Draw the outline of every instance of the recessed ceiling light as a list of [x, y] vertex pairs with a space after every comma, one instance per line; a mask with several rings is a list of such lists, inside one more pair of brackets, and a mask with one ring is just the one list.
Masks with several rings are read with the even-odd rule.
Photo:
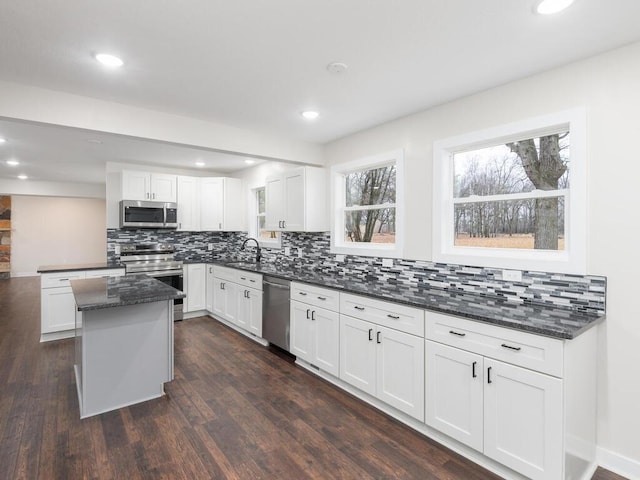
[[20, 176], [19, 174], [17, 178], [21, 180], [25, 180], [28, 179], [28, 176], [24, 174], [21, 174]]
[[302, 116], [306, 119], [311, 120], [316, 119], [319, 115], [319, 113], [315, 111], [304, 111], [303, 113], [302, 111]]
[[102, 64], [108, 67], [115, 68], [119, 67], [123, 65], [123, 61], [119, 57], [109, 54], [100, 53], [95, 55], [96, 60]]
[[535, 5], [535, 10], [537, 13], [545, 15], [557, 13], [567, 8], [572, 4], [574, 0], [541, 0]]
[[7, 140], [1, 137], [0, 138], [0, 144], [7, 142], [5, 141]]
[[205, 162], [201, 161], [197, 161], [196, 160], [195, 165], [199, 167], [203, 167], [205, 166]]
[[255, 160], [251, 159], [246, 159], [243, 161], [247, 164], [254, 164], [255, 162]]
[[9, 160], [5, 163], [10, 166], [15, 166], [19, 165], [19, 161], [15, 160]]

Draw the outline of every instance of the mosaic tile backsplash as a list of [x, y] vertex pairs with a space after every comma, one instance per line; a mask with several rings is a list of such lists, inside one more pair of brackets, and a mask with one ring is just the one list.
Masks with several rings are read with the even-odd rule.
[[[334, 255], [329, 253], [330, 245], [330, 233], [282, 233], [282, 249], [262, 248], [262, 261], [286, 267], [311, 268], [317, 271], [354, 277], [366, 281], [378, 281], [459, 291], [498, 298], [504, 301], [523, 304], [541, 304], [594, 313], [605, 313], [606, 301], [606, 277], [573, 275], [530, 271], [523, 271], [522, 280], [517, 282], [502, 280], [502, 269], [497, 269], [409, 260], [394, 260], [393, 267], [382, 267], [382, 258], [376, 257], [346, 256], [344, 262], [337, 262]], [[218, 258], [229, 257], [251, 260], [255, 251], [253, 245], [243, 252], [239, 248], [248, 235], [244, 232], [180, 232], [169, 230], [131, 230], [107, 229], [108, 261], [117, 261], [115, 245], [127, 243], [154, 243], [159, 242], [175, 244], [179, 258], [188, 261], [207, 262]], [[289, 247], [291, 251], [289, 256], [284, 255], [284, 247]], [[208, 244], [213, 244], [213, 251], [208, 251]]]

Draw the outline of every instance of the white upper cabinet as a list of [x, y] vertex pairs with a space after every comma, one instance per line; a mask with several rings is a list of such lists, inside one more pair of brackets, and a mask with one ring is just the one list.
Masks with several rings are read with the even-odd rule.
[[328, 231], [326, 200], [326, 173], [324, 169], [313, 167], [300, 167], [286, 172], [280, 175], [267, 178], [265, 182], [265, 229], [279, 231]]
[[177, 205], [178, 230], [185, 231], [200, 231], [200, 199], [199, 181], [198, 177], [181, 176], [177, 176]]
[[243, 197], [240, 179], [216, 177], [200, 177], [179, 176], [177, 180], [178, 188], [178, 230], [187, 231], [244, 231]]
[[243, 201], [241, 180], [233, 178], [224, 178], [212, 177], [212, 178], [200, 178], [200, 229], [204, 231], [243, 231], [245, 228], [244, 222]]
[[129, 200], [177, 202], [177, 176], [168, 174], [152, 173], [142, 171], [122, 170], [122, 199]]

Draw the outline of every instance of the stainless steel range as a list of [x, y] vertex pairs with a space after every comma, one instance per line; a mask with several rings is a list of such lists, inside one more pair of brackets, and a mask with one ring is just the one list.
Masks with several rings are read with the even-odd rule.
[[[120, 260], [125, 266], [125, 274], [144, 273], [181, 291], [183, 290], [183, 262], [180, 260], [175, 260], [175, 249], [173, 245], [160, 243], [158, 244], [128, 244], [120, 246]], [[183, 299], [178, 299], [174, 301], [174, 320], [178, 321], [183, 319]]]

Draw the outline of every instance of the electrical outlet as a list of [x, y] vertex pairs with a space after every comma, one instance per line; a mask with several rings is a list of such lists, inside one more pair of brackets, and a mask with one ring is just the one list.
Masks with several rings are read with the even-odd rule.
[[284, 253], [287, 257], [288, 256], [291, 254], [290, 246], [289, 248], [288, 246], [284, 248]]
[[382, 261], [382, 266], [385, 267], [393, 267], [393, 259], [389, 258], [383, 258]]
[[213, 243], [209, 243], [208, 246], [208, 251], [212, 251], [213, 249], [213, 245], [214, 247]]
[[120, 255], [121, 251], [121, 249], [120, 245], [116, 245], [114, 249], [115, 256], [116, 255]]
[[338, 262], [344, 262], [345, 259], [345, 255], [339, 254], [335, 256], [335, 260]]
[[303, 252], [301, 248], [298, 248], [297, 251], [298, 258], [302, 258], [303, 256]]
[[505, 281], [521, 281], [522, 279], [522, 272], [519, 270], [503, 270], [502, 273], [502, 279]]

